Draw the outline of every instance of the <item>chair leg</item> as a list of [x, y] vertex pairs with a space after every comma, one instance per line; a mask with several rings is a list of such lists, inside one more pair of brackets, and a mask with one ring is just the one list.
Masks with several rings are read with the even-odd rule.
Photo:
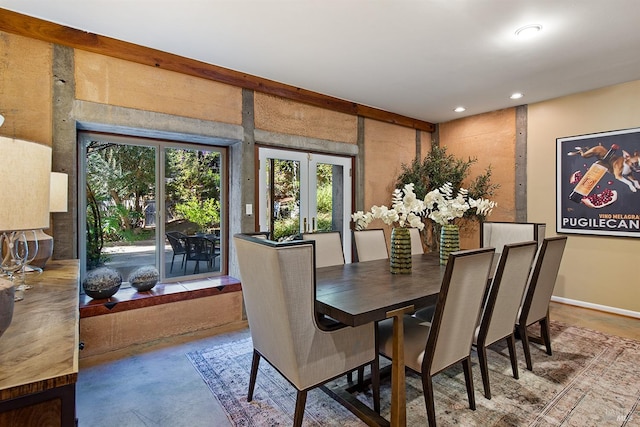
[[471, 362], [470, 357], [468, 357], [464, 359], [463, 358], [462, 362], [465, 378], [465, 380], [470, 409], [475, 410], [476, 408], [474, 391], [473, 384], [473, 378], [471, 366]]
[[293, 427], [300, 427], [302, 424], [304, 413], [306, 403], [307, 391], [298, 391], [297, 394]]
[[519, 379], [519, 372], [517, 362], [517, 356], [515, 346], [515, 338], [513, 333], [506, 337], [508, 346], [509, 352], [512, 368], [513, 376], [515, 379]]
[[518, 329], [519, 333], [523, 346], [526, 364], [528, 370], [532, 371], [532, 362], [531, 358], [529, 341], [527, 331], [527, 327], [519, 324]]
[[247, 400], [248, 402], [252, 401], [258, 369], [259, 364], [261, 355], [254, 349], [251, 368], [250, 375], [249, 387]]
[[170, 272], [171, 274], [173, 266], [175, 257], [175, 254], [173, 254], [171, 263]]
[[371, 381], [373, 398], [374, 410], [376, 413], [380, 414], [380, 376], [379, 361], [379, 357], [377, 354], [371, 364]]
[[427, 414], [428, 424], [429, 426], [434, 427], [436, 426], [436, 418], [434, 400], [434, 394], [433, 390], [432, 377], [427, 373], [422, 373], [423, 392]]
[[548, 355], [552, 355], [551, 343], [550, 336], [550, 331], [548, 314], [546, 317], [541, 320], [540, 321], [541, 335], [542, 339], [545, 344], [546, 348], [546, 351]]
[[486, 351], [486, 346], [478, 344], [477, 351], [481, 373], [483, 384], [484, 394], [487, 399], [491, 399], [491, 395], [490, 388], [488, 367]]

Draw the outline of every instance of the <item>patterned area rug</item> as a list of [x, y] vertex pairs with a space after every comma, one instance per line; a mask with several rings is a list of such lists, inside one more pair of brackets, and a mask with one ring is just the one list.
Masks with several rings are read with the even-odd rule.
[[[547, 356], [542, 347], [532, 348], [533, 372], [526, 370], [521, 342], [517, 342], [520, 376], [519, 380], [512, 378], [507, 346], [499, 343], [488, 349], [492, 399], [485, 399], [476, 355], [472, 356], [477, 411], [468, 408], [462, 368], [454, 367], [434, 377], [438, 426], [445, 426], [640, 426], [640, 342], [606, 335], [593, 331], [552, 322], [551, 329], [553, 356]], [[247, 330], [232, 337], [221, 337], [220, 345], [186, 354], [223, 407], [232, 423], [237, 426], [291, 426], [297, 391], [265, 361], [261, 360], [253, 402], [246, 401], [252, 353], [251, 338]], [[365, 426], [362, 422], [319, 389], [314, 389], [308, 393], [304, 426]], [[408, 372], [407, 381], [407, 426], [427, 425], [420, 377]], [[389, 419], [390, 382], [388, 378], [381, 380], [382, 415]], [[361, 393], [358, 398], [372, 407], [371, 393]]]

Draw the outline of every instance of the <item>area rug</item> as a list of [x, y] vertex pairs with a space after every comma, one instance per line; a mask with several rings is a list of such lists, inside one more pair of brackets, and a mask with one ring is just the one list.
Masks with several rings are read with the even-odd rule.
[[[520, 376], [519, 380], [512, 378], [507, 346], [498, 343], [487, 350], [493, 399], [485, 399], [476, 354], [472, 357], [477, 411], [469, 410], [462, 368], [453, 367], [434, 377], [435, 403], [438, 425], [443, 426], [640, 426], [640, 342], [629, 340], [551, 321], [553, 356], [547, 356], [542, 346], [532, 348], [533, 372], [526, 370], [521, 342], [517, 342]], [[260, 365], [253, 402], [246, 401], [253, 346], [248, 329], [232, 337], [221, 337], [220, 345], [191, 352], [187, 356], [224, 409], [232, 424], [238, 426], [292, 426], [296, 391], [279, 373], [263, 360]], [[365, 426], [360, 420], [318, 388], [309, 392], [303, 426]], [[414, 374], [407, 373], [407, 426], [422, 426], [427, 424], [420, 377]], [[381, 383], [382, 415], [389, 419], [390, 380], [386, 378]], [[372, 407], [371, 393], [360, 393], [357, 398]]]

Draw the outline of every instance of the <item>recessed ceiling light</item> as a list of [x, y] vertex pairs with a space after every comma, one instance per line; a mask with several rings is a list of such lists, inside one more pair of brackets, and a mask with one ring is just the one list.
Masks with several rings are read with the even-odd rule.
[[512, 99], [519, 99], [523, 97], [525, 95], [522, 93], [517, 92], [510, 95], [511, 100]]
[[466, 111], [466, 108], [461, 106], [460, 106], [458, 107], [457, 107], [452, 111], [457, 112], [458, 112], [458, 113]]
[[536, 34], [542, 30], [542, 25], [538, 24], [530, 24], [532, 25], [527, 25], [519, 28], [515, 31], [515, 35], [520, 38], [525, 39], [525, 38], [529, 38]]

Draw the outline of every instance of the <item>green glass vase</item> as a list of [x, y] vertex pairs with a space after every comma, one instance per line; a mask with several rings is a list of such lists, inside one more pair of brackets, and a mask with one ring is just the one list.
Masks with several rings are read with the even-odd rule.
[[390, 272], [393, 274], [410, 274], [412, 266], [411, 263], [411, 240], [409, 228], [398, 227], [392, 229], [391, 239]]
[[440, 238], [440, 246], [439, 250], [440, 258], [440, 265], [446, 265], [449, 257], [450, 253], [460, 250], [459, 241], [459, 226], [451, 224], [446, 224], [441, 227]]

